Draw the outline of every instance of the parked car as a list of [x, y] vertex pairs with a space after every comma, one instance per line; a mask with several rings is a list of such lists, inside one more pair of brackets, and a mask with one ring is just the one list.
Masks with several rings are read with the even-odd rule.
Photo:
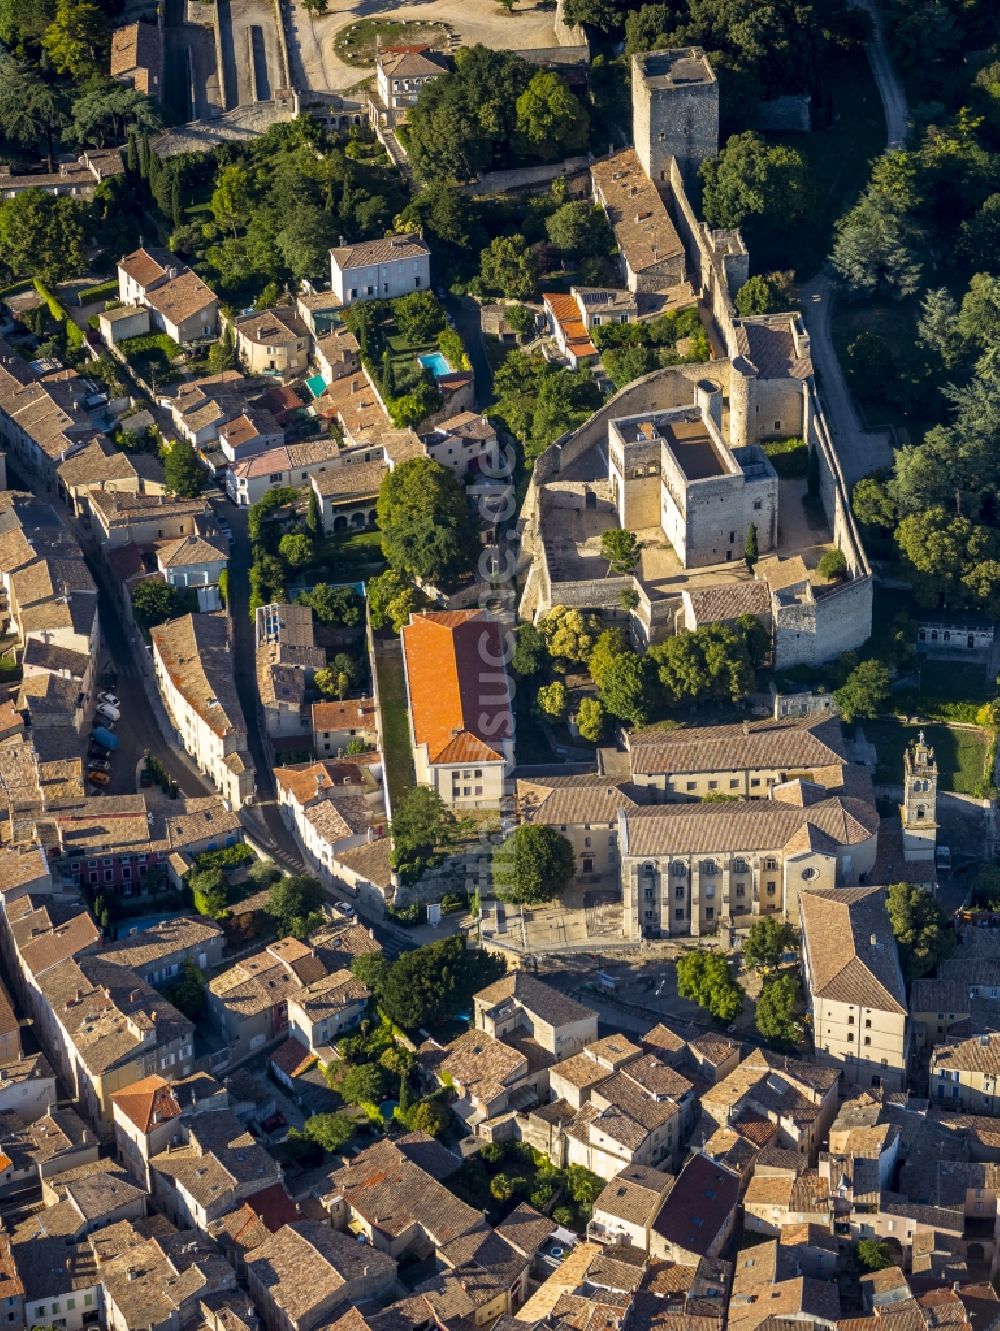
[[153, 783], [153, 778], [151, 773], [147, 770], [143, 769], [140, 774], [140, 786], [144, 788], [152, 787]]
[[88, 767], [91, 769], [105, 772], [110, 771], [111, 764], [109, 759], [95, 756], [88, 756]]
[[100, 703], [96, 709], [96, 715], [101, 723], [111, 725], [117, 722], [120, 718], [120, 710], [106, 703]]
[[355, 907], [351, 903], [345, 902], [335, 902], [333, 905], [333, 910], [336, 914], [349, 919], [354, 917], [356, 913]]
[[110, 776], [108, 772], [98, 769], [89, 769], [87, 776], [90, 783], [102, 786], [107, 785], [110, 780]]
[[265, 1132], [270, 1133], [277, 1131], [287, 1125], [287, 1121], [280, 1111], [272, 1114], [261, 1123], [261, 1127]]
[[107, 705], [113, 708], [120, 708], [120, 698], [114, 693], [110, 691], [103, 691], [98, 696], [98, 703]]
[[107, 726], [101, 723], [97, 723], [94, 727], [91, 737], [91, 743], [99, 745], [107, 752], [114, 751], [119, 745], [119, 740]]

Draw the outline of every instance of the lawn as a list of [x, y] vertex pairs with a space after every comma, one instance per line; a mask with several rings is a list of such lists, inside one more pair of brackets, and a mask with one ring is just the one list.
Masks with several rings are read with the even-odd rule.
[[822, 265], [831, 248], [834, 221], [849, 208], [868, 180], [870, 161], [885, 149], [885, 125], [882, 106], [865, 54], [859, 50], [836, 57], [829, 62], [828, 76], [832, 105], [831, 127], [807, 133], [767, 134], [768, 140], [783, 143], [802, 153], [807, 160], [812, 181], [814, 210], [811, 224], [799, 228], [784, 265], [794, 267], [800, 280], [807, 279]]
[[982, 729], [959, 729], [945, 724], [909, 725], [896, 718], [880, 718], [863, 724], [866, 737], [876, 747], [878, 758], [875, 779], [877, 784], [899, 786], [903, 779], [903, 757], [907, 744], [916, 740], [919, 730], [923, 729], [928, 742], [934, 750], [939, 772], [938, 781], [941, 790], [976, 796], [984, 787], [986, 761], [990, 748], [990, 735]]
[[351, 24], [337, 34], [334, 44], [335, 54], [346, 63], [353, 66], [364, 67], [374, 65], [379, 42], [384, 46], [411, 44], [430, 47], [434, 49], [447, 49], [451, 33], [447, 24], [426, 21], [367, 18]]
[[377, 673], [379, 702], [382, 722], [383, 758], [391, 808], [395, 807], [400, 797], [416, 783], [409, 733], [405, 679], [401, 652], [386, 650], [385, 643], [376, 638], [373, 668]]
[[166, 333], [152, 333], [126, 339], [119, 344], [119, 348], [135, 371], [147, 380], [155, 379], [155, 386], [161, 386], [179, 377], [173, 363], [181, 353], [181, 348]]

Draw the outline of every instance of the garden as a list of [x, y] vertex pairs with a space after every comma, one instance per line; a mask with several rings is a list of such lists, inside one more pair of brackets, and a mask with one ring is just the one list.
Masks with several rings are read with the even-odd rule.
[[898, 717], [881, 716], [874, 720], [864, 722], [864, 734], [877, 750], [876, 783], [880, 785], [898, 786], [902, 784], [904, 755], [907, 747], [916, 741], [921, 729], [928, 744], [933, 748], [938, 767], [938, 786], [940, 790], [984, 798], [992, 787], [991, 756], [994, 752], [994, 739], [989, 731], [976, 727], [958, 727], [942, 723], [908, 723]]
[[177, 364], [183, 355], [182, 348], [165, 333], [157, 332], [124, 339], [118, 344], [120, 350], [138, 375], [155, 387], [161, 387], [179, 378], [180, 374]]
[[444, 23], [413, 20], [394, 20], [379, 18], [366, 18], [348, 25], [337, 34], [334, 43], [335, 55], [346, 63], [358, 67], [374, 66], [379, 46], [412, 45], [442, 50], [448, 48], [451, 35], [450, 26]]
[[602, 1179], [581, 1165], [557, 1167], [548, 1158], [525, 1142], [486, 1143], [443, 1182], [463, 1202], [485, 1213], [490, 1223], [495, 1226], [520, 1203], [525, 1201], [559, 1224], [584, 1234], [595, 1202], [605, 1186]]

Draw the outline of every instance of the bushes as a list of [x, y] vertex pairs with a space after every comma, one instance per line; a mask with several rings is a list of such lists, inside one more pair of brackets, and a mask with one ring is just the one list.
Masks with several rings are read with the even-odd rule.
[[63, 325], [68, 347], [72, 349], [82, 348], [85, 344], [86, 340], [82, 331], [72, 320], [63, 306], [39, 278], [35, 278], [33, 283], [36, 290], [45, 301], [50, 314], [55, 321]]

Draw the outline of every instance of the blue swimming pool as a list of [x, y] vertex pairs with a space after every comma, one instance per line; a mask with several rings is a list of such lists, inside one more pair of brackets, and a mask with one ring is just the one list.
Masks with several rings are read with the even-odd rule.
[[321, 374], [316, 374], [306, 380], [307, 386], [313, 398], [317, 398], [321, 396], [327, 387], [326, 382]]
[[442, 353], [436, 352], [419, 355], [418, 360], [423, 367], [431, 370], [436, 379], [451, 374], [452, 368]]

